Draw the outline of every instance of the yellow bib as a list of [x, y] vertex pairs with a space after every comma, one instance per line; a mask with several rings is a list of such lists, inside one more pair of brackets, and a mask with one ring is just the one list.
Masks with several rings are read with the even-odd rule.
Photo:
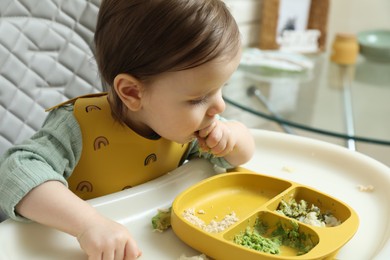
[[150, 140], [139, 135], [126, 126], [122, 125], [114, 120], [111, 115], [111, 110], [105, 94], [77, 98], [74, 104], [74, 114], [80, 125], [83, 144], [81, 158], [68, 181], [70, 189], [77, 195], [83, 199], [89, 199], [119, 191], [141, 184], [158, 177], [178, 167], [182, 162], [183, 156], [188, 148], [188, 144], [183, 145], [161, 138], [157, 140]]

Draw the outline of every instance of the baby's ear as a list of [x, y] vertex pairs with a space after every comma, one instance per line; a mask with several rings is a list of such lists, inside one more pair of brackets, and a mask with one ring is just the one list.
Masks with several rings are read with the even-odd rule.
[[141, 107], [141, 99], [142, 95], [143, 85], [139, 80], [132, 76], [128, 74], [120, 74], [115, 77], [114, 82], [114, 88], [117, 94], [127, 108], [133, 111], [138, 111]]

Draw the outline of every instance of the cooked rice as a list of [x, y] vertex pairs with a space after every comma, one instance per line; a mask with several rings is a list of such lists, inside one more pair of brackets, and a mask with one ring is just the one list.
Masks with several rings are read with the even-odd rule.
[[211, 220], [209, 224], [205, 225], [207, 224], [201, 219], [195, 215], [195, 211], [194, 208], [190, 208], [186, 210], [185, 209], [182, 216], [188, 221], [192, 224], [200, 228], [209, 233], [218, 233], [223, 231], [235, 223], [239, 220], [236, 216], [235, 212], [234, 211], [227, 215], [220, 221]]

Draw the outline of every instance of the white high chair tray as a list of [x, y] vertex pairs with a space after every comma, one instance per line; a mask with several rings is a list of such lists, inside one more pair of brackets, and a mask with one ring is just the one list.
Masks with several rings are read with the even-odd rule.
[[[343, 201], [355, 209], [360, 219], [360, 225], [356, 234], [340, 251], [336, 258], [344, 260], [389, 259], [390, 253], [390, 222], [390, 205], [388, 201], [390, 190], [390, 168], [372, 159], [357, 152], [350, 151], [342, 147], [306, 138], [260, 130], [252, 130], [256, 143], [256, 153], [252, 160], [243, 167], [261, 173], [283, 178], [314, 187]], [[141, 259], [154, 260], [173, 260], [178, 259], [181, 255], [192, 256], [201, 254], [180, 241], [171, 230], [161, 233], [152, 231], [151, 219], [156, 213], [158, 208], [166, 208], [170, 206], [176, 195], [189, 186], [205, 178], [215, 174], [215, 170], [208, 162], [201, 160], [194, 160], [174, 171], [158, 179], [131, 189], [96, 199], [90, 201], [101, 213], [125, 225], [130, 231], [138, 243], [143, 252]], [[55, 230], [32, 223], [27, 224], [8, 220], [0, 224], [0, 259], [9, 260], [18, 259], [41, 260], [86, 259], [75, 238]], [[357, 185], [374, 185], [374, 192], [363, 192], [358, 189]]]

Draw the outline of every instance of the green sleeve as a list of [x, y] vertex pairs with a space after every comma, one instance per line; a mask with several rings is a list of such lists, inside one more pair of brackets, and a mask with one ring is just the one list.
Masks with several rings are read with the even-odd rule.
[[34, 188], [45, 182], [52, 180], [59, 181], [67, 186], [66, 178], [70, 176], [80, 157], [82, 146], [81, 132], [78, 123], [73, 114], [73, 106], [67, 106], [56, 109], [50, 112], [42, 128], [29, 139], [20, 144], [9, 149], [0, 159], [0, 209], [9, 217], [19, 220], [26, 220], [15, 212], [15, 207], [24, 196]]

